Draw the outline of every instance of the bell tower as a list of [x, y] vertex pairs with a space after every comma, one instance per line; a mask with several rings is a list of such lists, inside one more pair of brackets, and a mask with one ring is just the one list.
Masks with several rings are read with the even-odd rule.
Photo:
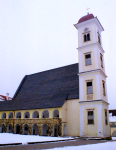
[[80, 136], [93, 137], [101, 137], [105, 138], [106, 137], [110, 137], [109, 119], [107, 94], [106, 83], [106, 79], [107, 77], [105, 72], [104, 53], [102, 42], [101, 32], [104, 31], [104, 30], [98, 19], [92, 14], [87, 13], [87, 15], [79, 19], [78, 23], [74, 25], [78, 31], [78, 46], [79, 68], [79, 99], [80, 119]]

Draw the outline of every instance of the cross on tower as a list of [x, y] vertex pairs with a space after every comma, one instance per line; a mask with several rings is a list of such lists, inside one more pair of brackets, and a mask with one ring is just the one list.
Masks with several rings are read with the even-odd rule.
[[88, 9], [91, 9], [87, 7], [86, 11], [87, 9], [87, 14], [89, 14]]

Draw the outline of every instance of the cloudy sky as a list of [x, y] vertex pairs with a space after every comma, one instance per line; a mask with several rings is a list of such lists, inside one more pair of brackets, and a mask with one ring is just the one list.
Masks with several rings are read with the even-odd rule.
[[72, 64], [78, 62], [78, 52], [76, 49], [78, 46], [78, 42], [77, 31], [73, 25], [76, 24], [81, 17], [87, 14], [86, 8], [89, 7], [89, 12], [98, 17], [98, 18], [105, 30], [102, 34], [103, 47], [105, 51], [105, 62], [107, 78], [107, 83], [108, 99], [110, 104], [109, 107], [111, 109], [116, 109], [116, 93], [115, 89], [116, 83], [116, 50], [115, 46], [116, 42], [116, 1], [114, 0], [76, 0], [0, 0], [0, 94], [5, 95], [8, 91], [12, 98], [21, 81], [24, 76], [30, 74], [63, 66]]

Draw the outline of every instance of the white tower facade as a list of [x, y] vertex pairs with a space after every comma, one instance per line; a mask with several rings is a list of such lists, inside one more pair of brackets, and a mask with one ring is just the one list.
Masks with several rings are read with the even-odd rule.
[[77, 24], [74, 25], [78, 31], [78, 46], [79, 68], [79, 99], [80, 119], [80, 136], [91, 137], [110, 137], [109, 117], [108, 108], [107, 92], [106, 85], [106, 79], [107, 77], [105, 72], [104, 53], [103, 47], [102, 44], [101, 32], [104, 31], [104, 30], [98, 19], [91, 14], [87, 14], [87, 15], [83, 17], [79, 20]]

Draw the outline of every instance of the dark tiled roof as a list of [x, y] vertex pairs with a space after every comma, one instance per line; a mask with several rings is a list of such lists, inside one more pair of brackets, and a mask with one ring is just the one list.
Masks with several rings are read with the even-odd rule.
[[73, 64], [71, 65], [42, 72], [30, 75], [25, 76], [15, 94], [12, 101], [0, 102], [0, 111], [7, 110], [13, 110], [34, 109], [51, 108], [62, 107], [62, 106], [66, 100], [71, 99], [79, 99], [79, 78], [77, 74], [78, 74], [78, 62], [77, 64]]
[[87, 14], [87, 15], [82, 17], [82, 18], [79, 19], [78, 23], [80, 23], [91, 19], [95, 17], [94, 16], [93, 14]]

